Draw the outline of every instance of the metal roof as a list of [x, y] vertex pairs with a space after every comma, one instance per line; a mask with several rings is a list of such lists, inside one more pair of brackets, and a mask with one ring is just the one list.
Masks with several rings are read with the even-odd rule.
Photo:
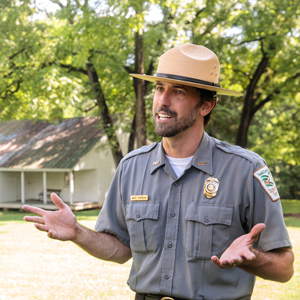
[[100, 118], [96, 117], [87, 117], [83, 118], [75, 118], [51, 123], [47, 121], [35, 120], [17, 120], [4, 122], [0, 122], [0, 168], [21, 169], [49, 169], [53, 168], [72, 169], [76, 164], [100, 139], [104, 134], [104, 130], [101, 129]]

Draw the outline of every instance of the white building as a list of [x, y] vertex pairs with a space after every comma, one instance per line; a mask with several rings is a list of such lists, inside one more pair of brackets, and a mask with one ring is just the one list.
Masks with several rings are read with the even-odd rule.
[[[41, 121], [28, 120], [0, 122], [0, 209], [20, 208], [24, 203], [50, 209], [56, 209], [49, 197], [51, 192], [55, 192], [74, 210], [97, 207], [101, 207], [103, 203], [116, 168], [111, 152], [105, 142], [106, 136], [97, 117], [88, 117], [63, 120], [62, 122], [52, 123]], [[127, 139], [125, 134], [117, 134], [124, 154]]]

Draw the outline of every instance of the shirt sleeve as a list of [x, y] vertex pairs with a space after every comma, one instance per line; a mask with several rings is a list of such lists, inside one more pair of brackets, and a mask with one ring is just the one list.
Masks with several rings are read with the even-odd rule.
[[114, 176], [103, 206], [98, 217], [95, 227], [96, 231], [110, 234], [114, 236], [123, 244], [129, 248], [130, 241], [126, 222], [125, 211], [123, 203], [122, 190], [121, 188], [122, 184], [122, 173], [123, 163], [121, 162], [118, 167], [116, 172]]
[[277, 189], [271, 173], [263, 159], [260, 161], [253, 165], [253, 174], [249, 178], [252, 188], [250, 200], [251, 205], [250, 214], [249, 213], [250, 218], [247, 220], [252, 224], [248, 224], [250, 228], [259, 223], [263, 223], [267, 226], [261, 234], [256, 246], [263, 251], [268, 251], [279, 248], [286, 247], [292, 247], [288, 232], [284, 222], [283, 212], [282, 207]]

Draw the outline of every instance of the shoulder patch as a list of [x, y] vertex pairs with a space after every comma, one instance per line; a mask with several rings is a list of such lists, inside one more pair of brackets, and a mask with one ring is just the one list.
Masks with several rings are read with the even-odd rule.
[[264, 165], [253, 173], [254, 177], [258, 180], [263, 188], [270, 197], [272, 201], [276, 201], [280, 199], [280, 197], [275, 183], [273, 179], [273, 177], [267, 165]]

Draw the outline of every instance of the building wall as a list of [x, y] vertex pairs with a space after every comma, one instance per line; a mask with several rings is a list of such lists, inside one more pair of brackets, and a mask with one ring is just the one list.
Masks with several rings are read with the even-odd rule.
[[[111, 152], [105, 140], [103, 139], [77, 163], [73, 170], [75, 184], [73, 198], [73, 202], [97, 202], [101, 205], [103, 204], [112, 179], [114, 175], [116, 168]], [[9, 202], [21, 200], [21, 172], [0, 172], [0, 202]], [[25, 171], [25, 201], [29, 199], [40, 199], [39, 195], [43, 190], [43, 170], [36, 171]], [[60, 196], [64, 201], [69, 202], [70, 198], [70, 186], [66, 179], [69, 172], [46, 172], [47, 184], [47, 189], [56, 189], [61, 190]], [[123, 153], [125, 156], [127, 146], [128, 136], [120, 131], [116, 134], [118, 135]]]
[[[39, 192], [40, 194], [43, 190], [43, 173], [41, 172], [24, 172], [24, 177], [25, 187], [24, 185], [25, 193], [25, 200], [31, 199], [35, 199], [35, 200], [39, 198]], [[21, 188], [21, 187], [22, 186], [18, 187]]]
[[0, 202], [12, 202], [18, 200], [16, 199], [21, 199], [21, 177], [20, 172], [0, 172]]
[[112, 155], [109, 149], [97, 146], [96, 146], [83, 157], [79, 162], [74, 169], [75, 185], [74, 196], [73, 198], [74, 202], [82, 202], [84, 198], [86, 201], [97, 202], [101, 205], [103, 204], [107, 192], [116, 169]]

